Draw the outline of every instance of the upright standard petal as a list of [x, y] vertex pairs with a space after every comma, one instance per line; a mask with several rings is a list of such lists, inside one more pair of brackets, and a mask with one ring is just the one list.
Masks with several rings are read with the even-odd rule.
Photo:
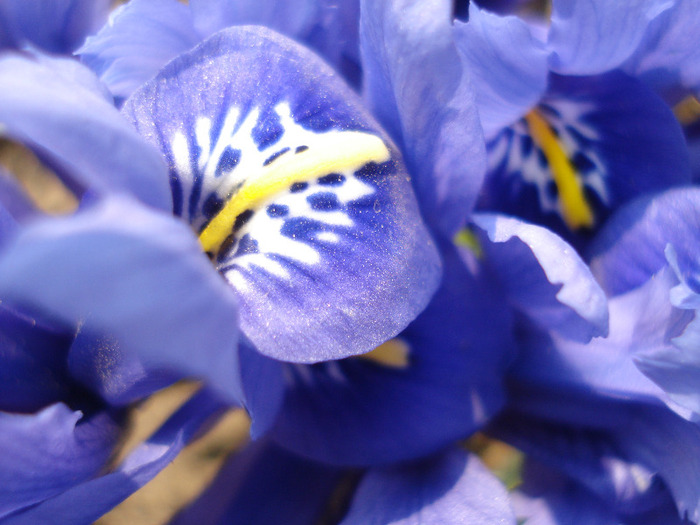
[[[185, 225], [122, 196], [100, 201], [71, 217], [38, 221], [28, 227], [2, 253], [0, 259], [0, 294], [7, 303], [18, 305], [37, 317], [61, 321], [72, 330], [76, 328], [108, 338], [109, 343], [83, 354], [99, 373], [91, 382], [121, 381], [119, 373], [134, 355], [147, 369], [171, 371], [179, 376], [196, 376], [205, 378], [229, 400], [241, 400], [240, 386], [235, 379], [237, 367], [237, 332], [236, 301], [232, 292], [211, 267], [192, 234]], [[115, 389], [119, 398], [129, 385], [121, 385]]]
[[484, 467], [476, 456], [455, 449], [417, 463], [370, 470], [362, 480], [356, 492], [347, 515], [339, 525], [382, 525], [388, 523], [399, 525], [454, 525], [466, 523], [499, 523], [515, 525], [516, 521], [509, 503], [505, 487]]
[[694, 0], [677, 0], [672, 7], [653, 20], [634, 55], [624, 64], [623, 68], [638, 77], [659, 92], [672, 96], [678, 94], [679, 89], [690, 89], [696, 92], [700, 91], [700, 49], [694, 36], [700, 31], [700, 14]]
[[608, 314], [606, 297], [586, 265], [571, 246], [555, 234], [542, 227], [529, 224], [512, 217], [487, 214], [474, 214], [473, 221], [488, 237], [483, 244], [488, 264], [503, 287], [507, 296], [512, 303], [542, 327], [556, 331], [568, 338], [585, 342], [598, 335], [608, 335]]
[[0, 5], [0, 48], [5, 46], [12, 47], [35, 46], [53, 53], [71, 54], [92, 31], [96, 31], [106, 20], [110, 4], [110, 0], [4, 0]]
[[583, 75], [594, 75], [617, 68], [636, 51], [652, 21], [673, 6], [673, 0], [637, 0], [621, 3], [604, 0], [555, 0], [553, 4], [551, 28], [548, 43], [553, 52], [549, 62], [552, 70], [562, 74]]
[[469, 23], [456, 22], [454, 30], [455, 40], [459, 50], [466, 60], [466, 65], [473, 74], [472, 79], [482, 127], [488, 140], [498, 131], [519, 119], [533, 107], [545, 93], [548, 75], [547, 58], [548, 54], [543, 43], [535, 38], [526, 22], [514, 16], [502, 17], [481, 9], [471, 2], [469, 9]]
[[119, 99], [125, 99], [141, 85], [154, 76], [168, 61], [193, 47], [202, 39], [194, 27], [191, 10], [188, 6], [176, 0], [132, 0], [118, 8], [111, 14], [109, 22], [96, 35], [89, 37], [85, 43], [77, 52], [83, 62], [90, 67]]
[[167, 183], [167, 170], [157, 152], [140, 138], [120, 116], [116, 109], [95, 91], [96, 79], [86, 87], [74, 81], [93, 77], [86, 69], [80, 75], [76, 71], [80, 66], [52, 61], [32, 59], [22, 55], [9, 54], [0, 59], [0, 132], [25, 144], [50, 165], [79, 194], [89, 188], [97, 192], [112, 189], [125, 190], [137, 196], [147, 204], [164, 209], [171, 209], [171, 200]]
[[202, 245], [239, 297], [241, 329], [261, 353], [277, 359], [308, 363], [366, 352], [400, 331], [424, 308], [437, 285], [440, 271], [436, 250], [423, 225], [400, 156], [351, 91], [325, 64], [304, 48], [262, 27], [238, 27], [224, 30], [170, 64], [126, 102], [123, 112], [145, 138], [160, 147], [170, 166], [174, 213], [183, 217], [199, 232]]
[[377, 116], [402, 149], [410, 172], [414, 175], [414, 183], [426, 221], [449, 239], [464, 225], [476, 200], [485, 172], [485, 148], [474, 94], [470, 82], [467, 63], [460, 55], [455, 45], [452, 26], [452, 3], [446, 0], [417, 1], [413, 0], [362, 1], [360, 36], [363, 61], [365, 97]]

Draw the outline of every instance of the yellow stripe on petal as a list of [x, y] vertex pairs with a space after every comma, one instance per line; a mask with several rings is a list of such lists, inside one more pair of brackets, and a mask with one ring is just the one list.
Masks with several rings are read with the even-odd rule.
[[557, 188], [562, 207], [562, 213], [564, 221], [570, 229], [574, 230], [584, 227], [592, 227], [594, 223], [594, 218], [592, 210], [586, 200], [576, 171], [556, 136], [547, 121], [534, 109], [525, 116], [533, 140], [542, 151], [549, 165], [552, 176]]
[[216, 252], [224, 241], [231, 233], [237, 217], [246, 210], [257, 208], [274, 196], [290, 188], [294, 183], [307, 181], [333, 173], [339, 173], [358, 170], [370, 162], [381, 163], [390, 160], [390, 152], [382, 140], [375, 135], [357, 131], [343, 131], [318, 135], [306, 150], [296, 153], [289, 152], [281, 155], [266, 166], [262, 166], [259, 173], [249, 176], [240, 188], [200, 234], [199, 238], [205, 252]]

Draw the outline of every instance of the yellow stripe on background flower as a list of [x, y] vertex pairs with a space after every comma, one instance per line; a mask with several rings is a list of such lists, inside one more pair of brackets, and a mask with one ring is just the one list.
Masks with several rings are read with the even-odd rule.
[[542, 150], [549, 165], [550, 170], [557, 189], [562, 208], [562, 213], [564, 221], [570, 229], [574, 230], [584, 227], [592, 227], [594, 223], [593, 213], [585, 198], [577, 173], [558, 139], [547, 122], [536, 110], [532, 110], [525, 117], [532, 137], [537, 146]]
[[358, 170], [370, 162], [380, 163], [390, 160], [390, 153], [383, 141], [375, 135], [357, 131], [345, 131], [319, 135], [308, 149], [299, 153], [281, 155], [268, 165], [262, 167], [259, 173], [248, 177], [241, 187], [232, 197], [201, 233], [199, 238], [205, 252], [216, 252], [227, 237], [231, 234], [237, 217], [246, 210], [257, 208], [272, 196], [286, 190], [295, 183], [304, 182], [333, 173], [339, 173]]
[[383, 366], [400, 369], [406, 369], [409, 365], [409, 360], [410, 348], [406, 342], [398, 338], [394, 338], [385, 342], [368, 353], [359, 355], [357, 357], [364, 360], [370, 361]]

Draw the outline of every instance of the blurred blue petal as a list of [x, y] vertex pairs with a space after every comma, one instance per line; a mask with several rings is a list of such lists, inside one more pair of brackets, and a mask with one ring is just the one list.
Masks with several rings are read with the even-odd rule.
[[454, 43], [451, 2], [444, 0], [419, 1], [413, 0], [375, 0], [363, 2], [360, 29], [365, 95], [369, 105], [401, 148], [419, 198], [427, 222], [449, 239], [463, 226], [475, 202], [485, 171], [485, 148], [467, 62], [459, 53]]
[[171, 525], [186, 525], [191, 524], [224, 525], [232, 523], [270, 525], [283, 523], [287, 525], [307, 525], [316, 521], [328, 504], [336, 485], [341, 478], [341, 470], [296, 456], [266, 441], [259, 441], [249, 445], [230, 459], [207, 489], [194, 503], [175, 518]]
[[673, 0], [638, 0], [631, 4], [624, 2], [611, 2], [607, 0], [559, 0], [552, 3], [552, 18], [548, 44], [553, 51], [550, 61], [550, 67], [559, 74], [594, 75], [617, 68], [637, 50], [652, 21], [673, 6]]
[[283, 363], [260, 354], [246, 338], [242, 337], [239, 343], [240, 369], [240, 377], [243, 393], [243, 405], [251, 419], [250, 435], [252, 439], [257, 439], [267, 433], [274, 423], [283, 402], [285, 383], [283, 372]]
[[[101, 201], [71, 217], [39, 221], [27, 227], [17, 239], [3, 251], [0, 261], [0, 290], [4, 301], [27, 308], [30, 313], [61, 321], [69, 327], [80, 326], [89, 333], [107, 337], [110, 343], [83, 354], [100, 373], [93, 381], [103, 383], [120, 382], [119, 370], [131, 364], [130, 358], [121, 359], [120, 355], [137, 357], [147, 369], [169, 370], [183, 376], [198, 376], [210, 380], [212, 385], [228, 398], [240, 399], [240, 387], [235, 379], [237, 367], [237, 321], [235, 296], [212, 268], [187, 226], [122, 197], [115, 197]], [[114, 391], [120, 402], [130, 400], [129, 385], [118, 384]], [[101, 390], [108, 393], [111, 387], [106, 385]]]
[[35, 320], [12, 311], [6, 305], [0, 305], [0, 410], [16, 412], [32, 412], [71, 396], [71, 386], [65, 362], [72, 336], [38, 324]]
[[528, 25], [522, 20], [513, 16], [502, 17], [480, 9], [471, 2], [468, 23], [456, 22], [454, 31], [456, 44], [466, 60], [465, 66], [472, 73], [472, 80], [484, 134], [489, 138], [502, 128], [511, 124], [528, 112], [541, 98], [547, 87], [547, 52], [543, 43], [534, 38]]
[[[145, 138], [159, 146], [170, 165], [174, 210], [201, 233], [205, 249], [240, 298], [241, 329], [261, 353], [280, 360], [309, 363], [366, 352], [400, 331], [424, 308], [438, 283], [440, 270], [436, 249], [421, 221], [407, 176], [397, 153], [355, 95], [327, 65], [294, 42], [261, 27], [234, 27], [216, 34], [193, 51], [177, 58], [127, 101], [122, 111]], [[265, 187], [271, 173], [285, 173], [284, 186], [247, 197], [249, 188]], [[217, 222], [223, 226], [210, 247], [204, 240]], [[238, 210], [225, 220], [228, 208]]]
[[221, 414], [222, 404], [204, 391], [198, 393], [173, 414], [159, 430], [138, 446], [113, 470], [93, 479], [71, 480], [71, 487], [22, 512], [6, 518], [2, 525], [31, 525], [39, 523], [60, 523], [64, 525], [82, 525], [93, 522], [148, 482], [165, 467], [173, 461], [182, 448], [210, 424], [215, 416]]
[[238, 0], [234, 2], [223, 0], [192, 0], [190, 4], [195, 26], [204, 39], [217, 31], [233, 25], [262, 25], [303, 43], [319, 54], [354, 86], [358, 86], [360, 79], [360, 68], [358, 30], [360, 4], [359, 0], [299, 0], [292, 2], [285, 0]]
[[[697, 314], [700, 307], [700, 295], [688, 285], [691, 278], [697, 287], [698, 273], [686, 277], [680, 268], [677, 253], [670, 243], [665, 250], [675, 278], [671, 280], [667, 276], [663, 296], [654, 303], [653, 313], [648, 315], [650, 319], [646, 324], [655, 324], [655, 333], [645, 335], [644, 341], [650, 339], [656, 344], [648, 344], [635, 356], [637, 366], [667, 393], [671, 401], [669, 406], [680, 414], [696, 421], [700, 420], [700, 390], [697, 385], [700, 378], [700, 322]], [[657, 275], [652, 279], [657, 280], [662, 279]], [[697, 259], [692, 262], [697, 265]], [[672, 271], [666, 270], [666, 275]]]
[[194, 0], [187, 5], [175, 0], [133, 0], [120, 7], [112, 14], [110, 21], [96, 36], [90, 37], [78, 53], [121, 100], [127, 98], [141, 85], [153, 77], [168, 61], [191, 48], [220, 30], [235, 25], [262, 25], [303, 42], [322, 56], [354, 85], [359, 84], [360, 76], [358, 33], [359, 0], [307, 0], [292, 2], [277, 0], [244, 0], [233, 2], [222, 0]]
[[73, 411], [63, 404], [58, 403], [32, 414], [20, 414], [0, 412], [0, 484], [0, 519], [24, 508], [60, 494], [76, 484], [88, 480], [96, 475], [109, 457], [118, 437], [118, 427], [107, 414], [101, 413], [85, 420], [82, 413]]
[[543, 466], [528, 462], [524, 470], [524, 482], [515, 491], [511, 492], [511, 498], [517, 518], [524, 523], [535, 525], [598, 525], [604, 523], [612, 523], [628, 525], [657, 525], [661, 523], [669, 525], [682, 525], [691, 523], [679, 518], [676, 508], [668, 498], [653, 509], [635, 514], [619, 514], [615, 512], [614, 507], [601, 500], [571, 479]]
[[609, 336], [595, 338], [587, 344], [571, 341], [554, 334], [530, 333], [522, 335], [523, 347], [514, 368], [514, 374], [528, 382], [602, 395], [647, 401], [652, 403], [669, 401], [666, 393], [641, 373], [635, 363], [639, 355], [664, 343], [673, 313], [667, 298], [669, 286], [666, 274], [660, 274], [643, 286], [626, 294], [609, 299], [610, 327]]
[[[170, 209], [171, 198], [168, 190], [167, 171], [159, 154], [142, 140], [97, 89], [98, 82], [87, 70], [79, 71], [80, 66], [66, 61], [54, 61], [9, 54], [0, 59], [0, 116], [4, 134], [25, 144], [58, 173], [72, 189], [79, 193], [88, 190], [103, 191], [109, 188], [129, 191], [148, 204], [164, 209]], [[88, 85], [76, 84], [73, 80], [93, 79]]]
[[381, 525], [389, 523], [396, 525], [454, 525], [468, 523], [499, 523], [515, 525], [516, 521], [509, 503], [506, 490], [490, 471], [475, 456], [455, 448], [443, 454], [417, 463], [370, 470], [361, 481], [346, 517], [342, 520], [340, 525]]
[[510, 312], [502, 305], [500, 298], [482, 277], [470, 274], [452, 247], [444, 251], [445, 278], [442, 285], [428, 307], [394, 342], [407, 350], [406, 363], [391, 365], [364, 359], [349, 359], [308, 366], [289, 367], [287, 371], [291, 383], [272, 436], [282, 446], [305, 456], [333, 464], [352, 465], [368, 465], [403, 460], [427, 454], [458, 439], [469, 436], [502, 406], [501, 374], [509, 363], [514, 344], [511, 338]]
[[[498, 437], [514, 443], [525, 453], [531, 453], [554, 468], [568, 470], [570, 475], [593, 487], [612, 504], [631, 512], [649, 508], [658, 503], [659, 492], [647, 483], [657, 477], [667, 486], [675, 501], [681, 516], [686, 515], [694, 522], [700, 518], [700, 479], [696, 476], [700, 465], [700, 426], [685, 420], [657, 401], [640, 399], [633, 393], [628, 397], [622, 391], [616, 395], [601, 396], [584, 388], [567, 386], [565, 381], [547, 383], [523, 377], [512, 380], [511, 408], [523, 414], [526, 419], [504, 415], [495, 430]], [[596, 455], [600, 465], [581, 469], [580, 461], [596, 461]], [[609, 481], [601, 483], [601, 475]]]
[[659, 92], [671, 94], [680, 87], [700, 91], [700, 50], [695, 36], [700, 30], [700, 13], [694, 0], [676, 0], [672, 7], [653, 20], [635, 54], [623, 65], [624, 69], [639, 77]]
[[85, 44], [77, 52], [83, 61], [92, 69], [117, 97], [126, 98], [142, 84], [154, 76], [168, 61], [191, 48], [202, 39], [194, 28], [191, 10], [188, 6], [176, 0], [132, 0], [118, 8], [111, 14], [109, 23], [102, 28], [97, 34], [88, 38]]
[[671, 244], [680, 258], [697, 261], [700, 226], [700, 189], [689, 187], [667, 191], [657, 196], [650, 196], [636, 200], [620, 210], [606, 224], [592, 243], [588, 251], [592, 271], [607, 293], [612, 296], [624, 293], [643, 284], [667, 264], [665, 253], [666, 245]]
[[480, 213], [473, 216], [474, 223], [489, 236], [483, 244], [486, 260], [512, 303], [543, 328], [552, 330], [570, 339], [585, 342], [596, 336], [608, 334], [608, 313], [606, 297], [587, 267], [572, 247], [555, 234], [544, 228], [511, 217]]
[[96, 31], [106, 20], [111, 0], [4, 0], [0, 5], [0, 47], [14, 47], [35, 46], [53, 53], [71, 54], [91, 32]]

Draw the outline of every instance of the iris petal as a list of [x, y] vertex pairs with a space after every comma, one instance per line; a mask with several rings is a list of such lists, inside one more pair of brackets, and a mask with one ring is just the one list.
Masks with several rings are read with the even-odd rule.
[[27, 228], [2, 254], [0, 287], [4, 301], [29, 308], [29, 312], [43, 318], [61, 321], [70, 331], [80, 324], [88, 334], [108, 337], [111, 344], [99, 346], [81, 355], [93, 363], [83, 365], [112, 373], [96, 375], [90, 382], [105, 383], [104, 393], [110, 391], [106, 384], [114, 381], [115, 402], [133, 401], [132, 383], [120, 384], [119, 369], [132, 366], [130, 356], [136, 356], [146, 369], [175, 371], [180, 376], [197, 376], [210, 379], [213, 386], [229, 399], [241, 399], [240, 388], [235, 380], [237, 367], [237, 330], [235, 297], [210, 266], [192, 235], [184, 225], [124, 197], [114, 196], [70, 217], [40, 221]]
[[488, 264], [492, 266], [506, 293], [513, 303], [542, 327], [557, 331], [568, 338], [585, 342], [595, 336], [608, 334], [608, 314], [606, 297], [585, 264], [568, 244], [549, 230], [511, 217], [487, 214], [474, 214], [474, 221], [489, 237], [483, 244]]
[[[634, 5], [597, 0], [563, 0], [553, 2], [552, 20], [549, 39], [549, 44], [554, 52], [550, 60], [552, 70], [562, 74], [583, 75], [592, 75], [617, 68], [636, 51], [652, 21], [674, 5], [671, 0], [637, 0]], [[596, 37], [590, 38], [593, 33]]]
[[437, 284], [439, 273], [436, 251], [419, 217], [407, 177], [395, 150], [349, 88], [309, 51], [263, 28], [240, 27], [223, 30], [191, 52], [174, 61], [126, 102], [123, 111], [143, 136], [159, 145], [170, 164], [174, 209], [200, 231], [214, 263], [240, 296], [241, 329], [261, 353], [285, 361], [312, 362], [365, 352], [397, 333], [424, 307]]
[[429, 453], [473, 432], [498, 410], [504, 400], [499, 378], [510, 360], [512, 347], [510, 311], [501, 304], [501, 298], [485, 280], [472, 274], [464, 265], [455, 249], [447, 247], [444, 251], [445, 280], [425, 311], [393, 341], [404, 350], [403, 361], [371, 360], [372, 354], [365, 355], [366, 359], [351, 359], [314, 365], [288, 367], [289, 388], [272, 437], [281, 445], [305, 456], [333, 464], [350, 465], [368, 465], [403, 460]]
[[61, 403], [50, 406], [34, 414], [16, 414], [0, 412], [0, 448], [3, 452], [0, 461], [0, 479], [3, 489], [0, 499], [0, 516], [4, 517], [23, 508], [59, 494], [78, 482], [85, 481], [96, 475], [109, 456], [117, 438], [117, 425], [105, 414], [100, 414], [86, 421], [80, 412], [74, 412]]
[[370, 470], [360, 483], [349, 510], [341, 525], [376, 525], [388, 523], [399, 525], [433, 525], [453, 523], [502, 523], [515, 525], [516, 521], [509, 506], [506, 490], [500, 483], [481, 463], [476, 456], [457, 450], [450, 450], [442, 455], [414, 464]]
[[[71, 188], [81, 193], [89, 188], [95, 191], [104, 191], [109, 188], [129, 191], [151, 206], [169, 209], [171, 200], [167, 185], [167, 171], [158, 153], [140, 138], [119, 115], [112, 105], [104, 99], [104, 94], [95, 91], [97, 82], [90, 72], [73, 63], [30, 59], [20, 55], [7, 55], [0, 60], [0, 119], [3, 125], [3, 133], [21, 142], [34, 151], [58, 173]], [[84, 81], [92, 76], [92, 80], [85, 88], [74, 80]]]
[[427, 222], [449, 239], [464, 225], [477, 196], [485, 171], [485, 153], [481, 128], [467, 63], [460, 55], [455, 45], [452, 30], [452, 3], [446, 0], [432, 0], [428, 3], [410, 0], [363, 1], [360, 30], [363, 64], [365, 96], [374, 112], [402, 149], [410, 172], [415, 175], [414, 184]]
[[219, 414], [222, 408], [221, 402], [201, 391], [173, 414], [162, 427], [147, 440], [139, 445], [131, 454], [112, 471], [92, 479], [84, 479], [77, 483], [75, 479], [71, 480], [71, 487], [44, 500], [35, 506], [7, 518], [5, 522], [10, 525], [22, 525], [34, 523], [61, 523], [67, 525], [80, 525], [93, 522], [145, 484], [176, 458], [181, 449], [211, 422], [214, 415]]
[[473, 83], [481, 121], [487, 139], [491, 139], [496, 132], [520, 118], [539, 101], [547, 88], [547, 52], [544, 45], [533, 36], [526, 22], [513, 16], [503, 17], [478, 8], [475, 4], [470, 3], [469, 23], [456, 22], [454, 32], [458, 48], [467, 61], [470, 71], [474, 72]]
[[0, 47], [7, 45], [20, 47], [30, 44], [50, 52], [69, 54], [77, 48], [89, 33], [97, 29], [106, 19], [110, 0], [5, 0], [0, 6], [0, 34]]

